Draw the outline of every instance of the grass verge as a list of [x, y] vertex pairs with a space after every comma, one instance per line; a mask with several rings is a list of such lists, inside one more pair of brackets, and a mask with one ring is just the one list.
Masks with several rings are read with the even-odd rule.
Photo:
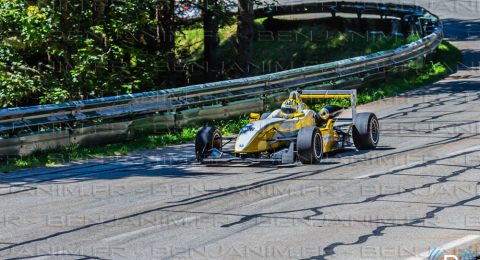
[[[0, 166], [0, 173], [6, 173], [17, 170], [42, 167], [51, 167], [75, 161], [90, 159], [99, 159], [110, 156], [119, 156], [124, 155], [130, 152], [138, 152], [144, 150], [148, 150], [175, 144], [180, 144], [190, 142], [194, 140], [198, 130], [198, 126], [184, 128], [180, 131], [176, 132], [167, 133], [159, 135], [152, 135], [116, 144], [109, 144], [104, 146], [92, 147], [85, 147], [71, 146], [48, 151], [39, 151], [27, 156], [6, 158], [4, 160]], [[237, 134], [240, 130], [249, 120], [246, 116], [238, 118], [213, 122], [212, 124], [219, 126], [224, 136]]]
[[[179, 144], [193, 141], [195, 137], [198, 126], [183, 128], [181, 131], [157, 135], [153, 135], [121, 143], [97, 147], [80, 147], [72, 146], [51, 151], [45, 152], [38, 152], [28, 156], [20, 157], [7, 158], [1, 161], [0, 172], [9, 172], [28, 168], [49, 167], [74, 161], [89, 159], [96, 159], [109, 156], [120, 156], [131, 152], [157, 148], [175, 144]], [[359, 91], [358, 96], [358, 104], [363, 104], [387, 97], [391, 97], [426, 84], [432, 83], [440, 79], [451, 72], [451, 68], [455, 68], [457, 63], [461, 61], [462, 56], [459, 50], [447, 42], [443, 42], [439, 47], [438, 51], [432, 58], [424, 64], [410, 63], [406, 67], [392, 73], [383, 85], [369, 85]], [[241, 128], [248, 122], [248, 118], [245, 116], [239, 118], [214, 122], [213, 124], [219, 126], [224, 135], [230, 135], [238, 133]], [[334, 103], [344, 106], [348, 106], [345, 100], [333, 100]], [[319, 109], [322, 104], [316, 104], [314, 108]]]

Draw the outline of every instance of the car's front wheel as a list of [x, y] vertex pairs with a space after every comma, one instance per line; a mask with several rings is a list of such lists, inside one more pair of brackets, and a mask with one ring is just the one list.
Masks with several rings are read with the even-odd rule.
[[297, 139], [297, 149], [298, 159], [304, 164], [314, 164], [320, 162], [323, 155], [323, 141], [321, 133], [318, 127], [312, 127], [307, 127], [301, 128], [298, 134]]
[[352, 130], [352, 134], [353, 140], [355, 147], [359, 150], [366, 150], [375, 149], [379, 143], [380, 135], [380, 127], [378, 119], [374, 113], [358, 113], [355, 119], [355, 123]]
[[200, 163], [203, 159], [208, 157], [211, 153], [213, 148], [219, 150], [217, 151], [222, 151], [222, 136], [220, 130], [215, 127], [211, 126], [203, 126], [197, 133], [195, 143], [195, 148], [196, 158]]

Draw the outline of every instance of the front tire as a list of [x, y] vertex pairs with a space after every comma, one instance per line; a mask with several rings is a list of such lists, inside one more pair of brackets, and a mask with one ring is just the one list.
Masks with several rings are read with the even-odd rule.
[[380, 129], [379, 122], [375, 114], [371, 113], [359, 113], [356, 117], [352, 132], [353, 141], [355, 146], [358, 150], [366, 150], [375, 149], [379, 143], [380, 135]]
[[205, 158], [206, 158], [211, 154], [211, 150], [214, 148], [222, 152], [222, 136], [220, 130], [215, 127], [209, 126], [204, 126], [197, 132], [195, 144], [195, 148], [196, 158], [199, 163]]
[[314, 164], [320, 162], [323, 155], [323, 139], [320, 131], [318, 127], [307, 127], [301, 128], [298, 134], [297, 139], [297, 149], [298, 159], [304, 164]]

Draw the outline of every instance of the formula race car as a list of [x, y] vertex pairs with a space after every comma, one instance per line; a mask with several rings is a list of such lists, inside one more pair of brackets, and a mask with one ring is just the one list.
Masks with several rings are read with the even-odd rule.
[[[213, 126], [203, 126], [197, 134], [195, 143], [196, 157], [199, 162], [206, 164], [220, 164], [240, 162], [245, 163], [260, 163], [265, 162], [291, 164], [298, 161], [304, 164], [312, 164], [320, 162], [323, 154], [354, 146], [359, 150], [375, 149], [379, 142], [380, 132], [379, 121], [374, 113], [356, 113], [356, 90], [305, 90], [299, 92], [295, 91], [290, 93], [290, 97], [283, 102], [281, 108], [270, 113], [258, 114], [250, 113], [250, 121], [240, 132], [236, 138], [231, 138], [223, 141], [220, 130]], [[345, 108], [335, 105], [326, 105], [317, 113], [309, 108], [301, 99], [349, 98], [351, 103], [352, 118], [338, 118]], [[234, 140], [234, 149], [230, 151], [224, 148]]]

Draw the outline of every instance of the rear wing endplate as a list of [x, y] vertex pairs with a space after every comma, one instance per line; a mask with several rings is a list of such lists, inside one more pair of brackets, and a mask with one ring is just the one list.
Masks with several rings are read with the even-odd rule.
[[353, 90], [302, 90], [300, 93], [300, 98], [305, 98], [305, 99], [309, 98], [314, 99], [323, 99], [344, 98], [349, 98], [350, 100], [352, 111], [352, 121], [354, 121], [356, 116], [356, 104], [357, 90], [355, 89]]

